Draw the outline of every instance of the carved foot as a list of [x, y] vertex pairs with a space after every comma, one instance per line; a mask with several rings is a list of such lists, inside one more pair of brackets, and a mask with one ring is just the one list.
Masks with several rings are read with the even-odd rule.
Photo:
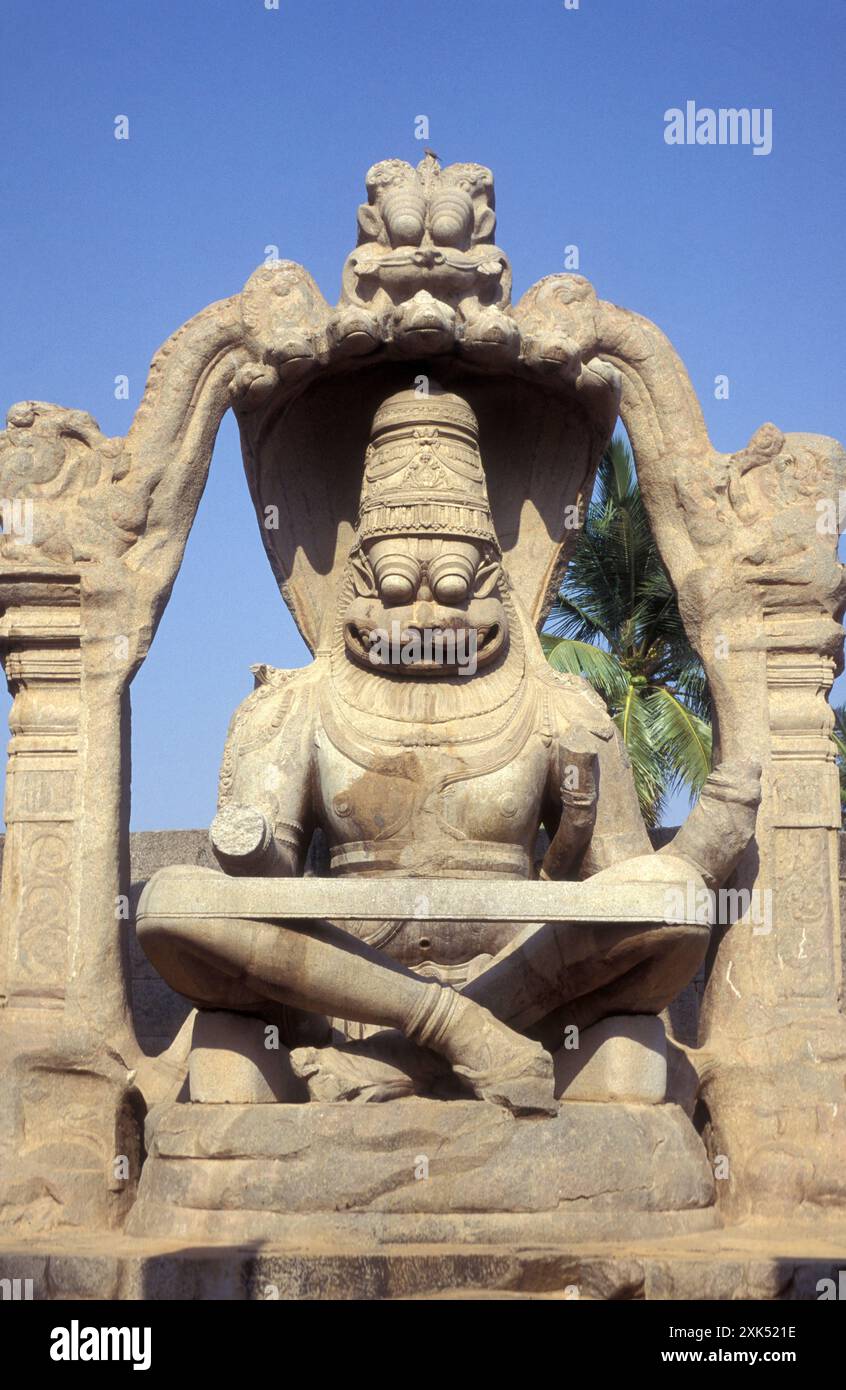
[[481, 1073], [459, 1065], [454, 1068], [455, 1072], [467, 1081], [477, 1098], [501, 1105], [518, 1115], [534, 1113], [557, 1114], [559, 1106], [555, 1099], [551, 1059], [538, 1043], [539, 1053], [527, 1061], [504, 1070]]
[[[320, 1102], [337, 1102], [380, 1103], [427, 1092], [439, 1080], [435, 1075], [425, 1078], [410, 1074], [395, 1063], [361, 1052], [351, 1047], [301, 1048], [291, 1053], [291, 1065], [295, 1075], [307, 1084], [310, 1100]], [[537, 1050], [533, 1056], [501, 1071], [480, 1072], [458, 1064], [454, 1069], [455, 1074], [468, 1084], [476, 1097], [504, 1106], [516, 1114], [541, 1113], [557, 1114], [550, 1057], [537, 1045], [533, 1045]]]
[[452, 1011], [442, 1049], [452, 1062], [454, 1073], [468, 1084], [477, 1098], [491, 1101], [504, 1106], [516, 1114], [533, 1113], [557, 1114], [558, 1107], [554, 1092], [554, 1069], [552, 1059], [542, 1046], [509, 1028], [486, 1009], [460, 996]]
[[293, 1072], [307, 1085], [311, 1100], [325, 1102], [348, 1101], [377, 1103], [426, 1092], [439, 1075], [444, 1076], [445, 1065], [431, 1053], [419, 1048], [398, 1032], [386, 1030], [367, 1039], [338, 1046], [297, 1048], [290, 1054]]
[[449, 1019], [439, 1018], [437, 1027], [446, 1024], [437, 1045], [453, 1066], [424, 1046], [419, 1046], [396, 1030], [384, 1030], [364, 1040], [335, 1047], [294, 1049], [290, 1060], [294, 1074], [307, 1084], [311, 1100], [326, 1102], [344, 1101], [381, 1102], [417, 1094], [455, 1098], [468, 1089], [478, 1098], [502, 1105], [516, 1114], [556, 1113], [553, 1060], [540, 1044], [515, 1033], [486, 1010], [445, 990], [440, 997], [449, 1005]]

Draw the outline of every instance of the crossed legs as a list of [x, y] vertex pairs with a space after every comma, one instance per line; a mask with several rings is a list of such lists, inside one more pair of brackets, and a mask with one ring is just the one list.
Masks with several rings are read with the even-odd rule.
[[298, 1008], [398, 1030], [411, 1044], [428, 1049], [444, 1059], [480, 1098], [492, 1099], [517, 1111], [554, 1110], [551, 1059], [539, 1043], [512, 1031], [482, 1005], [445, 986], [424, 979], [329, 923], [280, 923], [227, 918], [139, 917], [137, 933], [147, 956], [170, 985], [202, 1007], [256, 1012], [267, 999]]

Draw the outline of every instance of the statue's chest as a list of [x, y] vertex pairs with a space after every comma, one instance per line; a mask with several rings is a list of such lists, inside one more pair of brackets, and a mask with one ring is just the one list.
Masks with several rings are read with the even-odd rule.
[[365, 765], [338, 748], [323, 734], [317, 738], [317, 811], [331, 846], [356, 842], [469, 840], [515, 844], [533, 843], [538, 824], [549, 753], [540, 738], [531, 736], [517, 756], [499, 767], [495, 748], [487, 759], [475, 749], [472, 756], [455, 747], [427, 747], [371, 753]]

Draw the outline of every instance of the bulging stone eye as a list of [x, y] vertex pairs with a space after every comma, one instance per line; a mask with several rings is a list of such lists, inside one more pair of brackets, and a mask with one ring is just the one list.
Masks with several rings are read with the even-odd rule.
[[406, 576], [395, 574], [386, 574], [380, 582], [380, 588], [383, 598], [387, 601], [393, 603], [408, 601], [413, 597], [413, 587], [411, 581]]
[[393, 245], [419, 245], [424, 234], [426, 208], [425, 200], [419, 191], [408, 187], [401, 187], [388, 193], [385, 198], [383, 206], [383, 214]]
[[439, 245], [460, 245], [469, 237], [473, 226], [473, 205], [467, 193], [460, 189], [456, 188], [440, 193], [433, 202], [431, 217], [431, 229], [432, 239]]
[[463, 601], [467, 596], [468, 588], [466, 579], [459, 574], [447, 574], [438, 579], [434, 587], [435, 597], [441, 602], [451, 604]]
[[375, 576], [381, 598], [385, 603], [394, 604], [410, 602], [416, 593], [420, 580], [420, 567], [411, 557], [399, 555], [389, 555], [377, 559], [374, 566]]
[[468, 557], [459, 554], [438, 557], [429, 567], [430, 582], [434, 596], [441, 603], [453, 605], [464, 601], [468, 596], [475, 572], [476, 566]]

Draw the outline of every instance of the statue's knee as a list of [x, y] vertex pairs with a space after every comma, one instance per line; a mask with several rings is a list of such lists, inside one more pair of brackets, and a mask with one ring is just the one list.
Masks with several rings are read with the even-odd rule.
[[161, 969], [161, 963], [180, 958], [194, 958], [209, 954], [210, 923], [204, 917], [196, 915], [199, 885], [214, 871], [196, 867], [175, 866], [157, 871], [146, 884], [139, 900], [136, 917], [136, 928], [138, 939], [146, 955], [157, 968]]
[[147, 958], [173, 989], [190, 999], [199, 1006], [230, 1007], [239, 1008], [243, 1003], [237, 977], [243, 972], [232, 966], [231, 951], [227, 951], [224, 937], [211, 931], [209, 923], [196, 919], [151, 914], [138, 919], [136, 930], [140, 944]]
[[158, 967], [162, 962], [191, 944], [191, 924], [187, 920], [155, 915], [138, 917], [136, 924], [137, 938], [149, 960]]
[[203, 890], [208, 887], [209, 876], [217, 876], [214, 870], [196, 866], [169, 866], [155, 872], [145, 885], [138, 903], [138, 917], [161, 918], [184, 916], [196, 911], [198, 900], [202, 900]]

